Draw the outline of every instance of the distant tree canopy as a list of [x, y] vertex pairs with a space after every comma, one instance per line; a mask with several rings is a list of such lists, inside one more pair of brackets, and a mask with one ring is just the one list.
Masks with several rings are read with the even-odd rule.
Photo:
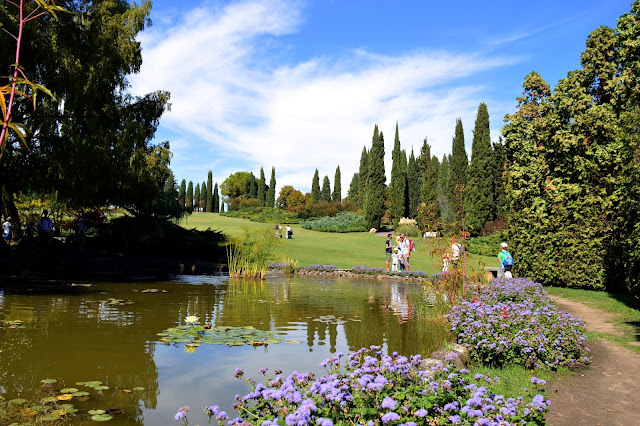
[[221, 194], [227, 198], [249, 198], [250, 182], [252, 173], [240, 171], [232, 174], [223, 181], [219, 188]]
[[[23, 123], [30, 131], [28, 138], [28, 150], [11, 135], [0, 166], [0, 186], [9, 194], [24, 192], [40, 194], [55, 193], [59, 202], [87, 207], [115, 204], [137, 213], [154, 213], [170, 174], [169, 165], [171, 155], [168, 142], [152, 144], [159, 119], [169, 104], [169, 93], [159, 91], [135, 98], [128, 91], [127, 75], [138, 72], [143, 61], [137, 34], [147, 26], [151, 3], [147, 0], [136, 3], [120, 0], [101, 2], [86, 0], [60, 0], [56, 3], [72, 13], [59, 13], [59, 20], [44, 18], [30, 21], [24, 33], [20, 65], [31, 81], [45, 86], [54, 94], [55, 100], [46, 96], [38, 96], [35, 111], [29, 99], [19, 98], [13, 112], [14, 121]], [[5, 74], [15, 59], [15, 42], [7, 33], [0, 35], [0, 67]], [[0, 21], [5, 31], [16, 33], [15, 6], [3, 1], [0, 5]], [[36, 6], [38, 2], [25, 2], [26, 15]], [[3, 200], [12, 204], [12, 196]]]

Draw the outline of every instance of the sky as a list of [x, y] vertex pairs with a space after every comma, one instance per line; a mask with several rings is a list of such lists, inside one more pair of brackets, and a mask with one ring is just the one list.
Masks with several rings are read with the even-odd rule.
[[363, 146], [370, 148], [375, 124], [383, 132], [385, 141], [385, 171], [389, 178], [396, 123], [402, 148], [417, 155], [426, 137], [433, 155], [450, 154], [457, 117], [462, 119], [467, 150], [470, 156], [475, 118], [480, 102], [488, 104], [493, 142], [498, 140], [505, 115], [514, 112], [525, 75], [536, 70], [553, 88], [559, 79], [578, 67], [588, 34], [600, 26], [615, 27], [617, 18], [631, 9], [631, 0], [540, 0], [535, 2], [503, 1], [479, 1], [289, 0], [153, 0], [152, 25], [139, 34], [144, 61], [139, 72], [129, 78], [132, 94], [140, 96], [159, 89], [171, 92], [171, 109], [162, 116], [154, 142], [169, 141], [173, 155], [170, 165], [178, 182], [185, 179], [196, 184], [206, 181], [209, 170], [218, 184], [237, 171], [253, 172], [257, 177], [262, 166], [268, 183], [272, 166], [276, 170], [277, 189], [287, 184], [308, 193], [315, 169], [329, 177], [333, 189], [335, 169], [340, 166], [342, 194], [345, 198], [353, 174], [357, 171]]

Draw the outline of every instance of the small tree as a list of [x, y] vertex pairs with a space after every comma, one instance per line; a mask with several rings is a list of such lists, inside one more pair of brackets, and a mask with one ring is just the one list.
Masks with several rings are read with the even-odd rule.
[[220, 209], [220, 200], [217, 181], [214, 186], [213, 197], [213, 210], [211, 210], [215, 213], [219, 213]]
[[208, 171], [207, 185], [206, 202], [205, 211], [208, 212], [212, 212], [213, 200], [213, 192], [212, 171]]
[[266, 181], [264, 171], [262, 167], [260, 169], [260, 177], [258, 183], [257, 199], [259, 200], [262, 206], [264, 206], [266, 202]]
[[266, 206], [269, 207], [274, 207], [275, 203], [276, 180], [275, 173], [275, 169], [276, 168], [272, 167], [270, 182], [266, 197]]
[[341, 175], [340, 168], [341, 167], [337, 166], [334, 178], [334, 189], [332, 194], [332, 198], [334, 202], [340, 202], [342, 201], [341, 190]]
[[200, 203], [200, 199], [201, 195], [200, 184], [198, 183], [195, 188], [193, 202], [193, 206], [195, 211], [199, 211]]
[[187, 188], [186, 195], [185, 204], [187, 208], [192, 209], [193, 207], [193, 201], [194, 193], [193, 182], [189, 181]]
[[315, 204], [321, 201], [321, 195], [318, 170], [316, 169], [312, 180], [311, 195], [311, 200], [312, 204]]
[[178, 194], [178, 201], [181, 207], [185, 207], [186, 199], [186, 180], [182, 179], [179, 189]]
[[321, 201], [330, 202], [331, 200], [331, 193], [330, 182], [328, 176], [323, 177], [323, 182], [321, 192]]

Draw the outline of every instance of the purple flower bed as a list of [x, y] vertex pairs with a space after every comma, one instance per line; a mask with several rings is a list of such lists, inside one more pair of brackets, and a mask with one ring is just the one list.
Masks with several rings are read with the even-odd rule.
[[455, 305], [447, 316], [458, 342], [469, 345], [472, 359], [484, 364], [500, 366], [510, 363], [518, 363], [530, 368], [553, 368], [572, 365], [578, 362], [588, 363], [588, 349], [583, 345], [586, 339], [584, 323], [567, 312], [559, 311], [550, 301], [548, 296], [540, 284], [524, 279], [495, 280], [489, 286], [480, 289], [476, 295]]
[[[273, 378], [266, 377], [266, 368], [259, 372], [265, 375], [265, 385], [246, 378], [253, 391], [244, 396], [237, 396], [235, 408], [242, 416], [232, 420], [228, 424], [283, 425], [382, 425], [463, 424], [493, 425], [504, 424], [544, 424], [543, 416], [550, 403], [534, 389], [528, 390], [524, 396], [514, 397], [492, 394], [491, 387], [499, 378], [492, 378], [479, 373], [473, 374], [466, 369], [456, 370], [452, 364], [426, 372], [415, 369], [421, 362], [420, 354], [412, 357], [386, 355], [377, 347], [362, 349], [346, 357], [340, 353], [323, 361], [321, 365], [328, 373], [317, 378], [313, 372], [301, 373], [295, 372], [285, 377], [278, 370]], [[545, 382], [535, 378], [534, 387]], [[238, 371], [235, 377], [242, 377], [244, 372]]]
[[327, 272], [331, 272], [336, 270], [337, 269], [335, 265], [330, 265], [312, 264], [314, 265], [309, 265], [300, 267], [299, 269], [301, 270], [310, 271]]
[[381, 275], [392, 276], [409, 277], [431, 279], [433, 275], [423, 271], [407, 271], [391, 272], [379, 267], [374, 267], [372, 268], [361, 265], [355, 265], [350, 271], [355, 274], [368, 275]]

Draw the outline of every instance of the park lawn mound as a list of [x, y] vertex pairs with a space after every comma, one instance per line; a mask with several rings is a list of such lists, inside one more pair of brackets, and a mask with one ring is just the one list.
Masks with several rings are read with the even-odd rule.
[[487, 287], [479, 287], [476, 293], [452, 307], [448, 319], [457, 341], [470, 347], [470, 358], [481, 364], [500, 367], [512, 363], [521, 364], [528, 368], [554, 369], [589, 362], [588, 351], [584, 344], [587, 338], [583, 322], [567, 312], [561, 311], [555, 307], [541, 285], [526, 279], [514, 279], [510, 280], [495, 280]]

